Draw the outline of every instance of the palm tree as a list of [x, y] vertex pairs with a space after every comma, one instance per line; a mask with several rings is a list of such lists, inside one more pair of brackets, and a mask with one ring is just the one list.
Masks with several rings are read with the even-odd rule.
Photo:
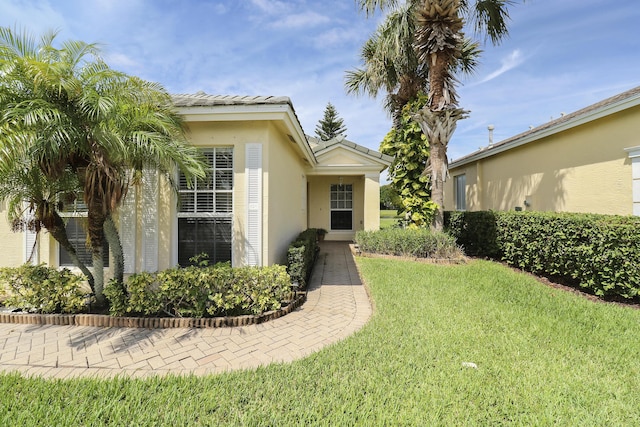
[[23, 231], [27, 230], [37, 233], [44, 228], [52, 235], [67, 252], [74, 265], [81, 270], [86, 277], [89, 284], [93, 289], [94, 281], [92, 273], [80, 260], [74, 247], [67, 236], [65, 223], [58, 212], [60, 205], [77, 191], [78, 185], [76, 176], [72, 173], [66, 173], [59, 179], [55, 181], [48, 180], [42, 173], [38, 166], [24, 161], [24, 157], [17, 156], [9, 150], [5, 149], [0, 152], [0, 199], [7, 202], [8, 218], [13, 231]]
[[410, 101], [415, 99], [419, 94], [426, 91], [427, 76], [427, 69], [419, 62], [417, 54], [413, 46], [416, 31], [414, 18], [416, 2], [408, 2], [389, 13], [382, 24], [378, 27], [375, 33], [366, 41], [361, 50], [361, 59], [365, 67], [346, 72], [346, 89], [348, 93], [359, 95], [366, 94], [375, 98], [381, 90], [386, 91], [385, 108], [393, 118], [394, 127], [399, 126], [402, 108]]
[[[429, 103], [414, 116], [430, 143], [430, 163], [426, 171], [431, 176], [432, 200], [439, 206], [434, 219], [434, 229], [441, 230], [443, 226], [443, 186], [448, 174], [447, 153], [447, 146], [459, 120], [466, 117], [467, 112], [459, 107], [455, 88], [457, 83], [455, 71], [465, 67], [464, 54], [465, 45], [469, 46], [462, 31], [466, 20], [470, 21], [477, 33], [484, 33], [494, 44], [498, 44], [507, 34], [508, 7], [516, 2], [511, 0], [411, 0], [401, 7], [414, 9], [412, 21], [414, 26], [413, 36], [409, 38], [418, 60], [419, 66], [423, 68], [428, 76], [427, 80]], [[398, 0], [358, 0], [359, 7], [369, 15], [378, 10], [400, 7]]]
[[106, 238], [113, 249], [116, 279], [121, 282], [124, 262], [119, 237], [112, 218], [126, 195], [130, 185], [138, 180], [145, 168], [161, 171], [175, 189], [174, 174], [180, 169], [189, 181], [206, 176], [204, 165], [196, 149], [187, 145], [180, 117], [173, 109], [170, 96], [161, 86], [111, 69], [100, 57], [97, 45], [76, 41], [65, 41], [59, 48], [54, 45], [56, 32], [46, 33], [37, 44], [27, 33], [17, 34], [9, 28], [0, 28], [0, 130], [0, 144], [7, 147], [24, 146], [25, 156], [37, 165], [47, 179], [57, 181], [70, 171], [76, 175], [88, 211], [87, 228], [93, 262], [94, 290], [98, 303], [103, 302], [103, 245]]

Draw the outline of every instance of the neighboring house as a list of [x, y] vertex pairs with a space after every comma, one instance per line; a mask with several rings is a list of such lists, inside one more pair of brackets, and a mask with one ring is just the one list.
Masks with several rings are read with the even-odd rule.
[[450, 165], [450, 178], [445, 185], [445, 210], [523, 210], [631, 215], [640, 215], [640, 86], [557, 119], [453, 161]]
[[[201, 149], [209, 164], [210, 178], [190, 189], [182, 177], [176, 177], [180, 190], [177, 198], [157, 172], [146, 173], [140, 186], [129, 191], [118, 217], [127, 273], [162, 270], [179, 264], [186, 265], [190, 257], [206, 251], [213, 262], [230, 261], [233, 266], [285, 263], [287, 246], [302, 231], [310, 227], [327, 229], [328, 240], [352, 240], [357, 230], [379, 229], [379, 175], [391, 162], [391, 158], [348, 141], [333, 140], [321, 143], [305, 135], [289, 97], [212, 96], [201, 92], [194, 95], [174, 95], [174, 102], [185, 121], [190, 142]], [[43, 232], [35, 245], [32, 233], [10, 233], [5, 208], [0, 213], [5, 218], [0, 223], [0, 236], [3, 242], [1, 266], [14, 266], [25, 262], [33, 252], [33, 260], [56, 266], [70, 266], [70, 262], [56, 242]], [[80, 251], [85, 252], [86, 237], [79, 218], [84, 215], [81, 204], [74, 212], [64, 213], [69, 217], [68, 230]], [[87, 253], [82, 255], [89, 261], [91, 256]]]

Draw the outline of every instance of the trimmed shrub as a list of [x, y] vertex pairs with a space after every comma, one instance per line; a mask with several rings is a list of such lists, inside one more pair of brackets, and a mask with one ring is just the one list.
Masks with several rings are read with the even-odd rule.
[[495, 258], [499, 256], [500, 250], [497, 244], [496, 225], [496, 219], [495, 212], [491, 211], [480, 211], [476, 212], [445, 212], [445, 222], [448, 232], [456, 238], [458, 245], [462, 246], [466, 255], [471, 256], [478, 256]]
[[374, 231], [358, 231], [355, 238], [360, 250], [365, 252], [401, 256], [425, 258], [446, 259], [458, 259], [462, 257], [462, 252], [457, 246], [454, 238], [444, 233], [434, 232], [428, 229], [420, 228], [409, 228], [403, 229], [391, 228]]
[[310, 228], [299, 234], [296, 238], [289, 246], [287, 254], [287, 270], [291, 278], [292, 284], [300, 289], [305, 289], [309, 280], [318, 250], [318, 245], [317, 240], [318, 230], [314, 228]]
[[70, 314], [83, 312], [87, 310], [87, 290], [83, 289], [83, 283], [86, 279], [82, 276], [77, 275], [66, 269], [59, 270], [42, 264], [37, 265], [26, 264], [15, 268], [0, 268], [0, 299], [4, 299], [4, 305], [19, 308], [25, 311], [41, 313], [61, 313]]
[[190, 267], [169, 269], [156, 274], [142, 273], [131, 275], [126, 282], [124, 292], [113, 280], [105, 289], [105, 295], [110, 303], [110, 313], [115, 316], [130, 315], [185, 317], [208, 317], [251, 314], [258, 315], [267, 311], [279, 309], [287, 298], [291, 291], [291, 282], [284, 266], [232, 268], [228, 263], [221, 263], [210, 267]]
[[535, 212], [455, 212], [447, 215], [449, 230], [469, 255], [486, 256], [504, 261], [509, 264], [530, 272], [559, 280], [570, 285], [580, 286], [599, 296], [640, 300], [640, 218], [606, 215]]

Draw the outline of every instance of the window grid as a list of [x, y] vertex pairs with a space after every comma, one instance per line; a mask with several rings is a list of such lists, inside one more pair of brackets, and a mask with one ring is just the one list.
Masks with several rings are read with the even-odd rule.
[[353, 184], [332, 184], [330, 188], [330, 202], [331, 230], [353, 230]]
[[215, 216], [230, 217], [232, 212], [233, 164], [233, 148], [208, 148], [202, 151], [207, 167], [207, 178], [192, 183], [192, 188], [188, 187], [184, 174], [180, 174], [179, 183], [179, 194], [180, 200], [179, 217], [210, 217]]
[[208, 253], [210, 263], [231, 261], [233, 198], [233, 148], [223, 147], [216, 147], [202, 150], [207, 166], [207, 178], [196, 181], [190, 189], [183, 174], [179, 178], [179, 188], [180, 206], [178, 212], [178, 264], [184, 266], [191, 265], [190, 258], [201, 253]]

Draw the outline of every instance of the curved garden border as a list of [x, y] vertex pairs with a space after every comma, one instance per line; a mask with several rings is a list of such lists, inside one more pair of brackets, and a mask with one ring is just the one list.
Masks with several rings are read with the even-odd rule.
[[37, 325], [81, 326], [108, 327], [145, 328], [151, 329], [168, 328], [212, 328], [245, 326], [262, 323], [279, 318], [291, 312], [301, 306], [306, 300], [306, 292], [298, 292], [288, 305], [278, 310], [266, 312], [260, 315], [250, 315], [204, 318], [134, 317], [117, 317], [108, 315], [88, 314], [42, 314], [20, 313], [0, 313], [0, 323], [30, 324]]

